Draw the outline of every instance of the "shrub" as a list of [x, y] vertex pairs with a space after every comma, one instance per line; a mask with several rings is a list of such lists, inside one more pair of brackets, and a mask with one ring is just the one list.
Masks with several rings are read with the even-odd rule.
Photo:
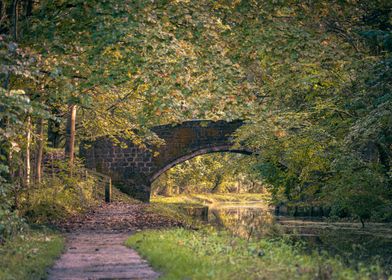
[[69, 168], [67, 162], [62, 160], [58, 160], [50, 167], [52, 168], [43, 179], [43, 183], [32, 188], [23, 194], [22, 214], [27, 218], [29, 222], [40, 223], [52, 222], [65, 219], [71, 215], [82, 212], [96, 203], [95, 195], [96, 191], [95, 188], [96, 182], [93, 178], [85, 174], [79, 161], [75, 162], [72, 172]]
[[0, 206], [0, 244], [4, 243], [7, 239], [11, 239], [12, 238], [18, 234], [24, 231], [28, 228], [26, 224], [23, 219], [21, 219], [17, 212], [11, 210], [2, 206]]

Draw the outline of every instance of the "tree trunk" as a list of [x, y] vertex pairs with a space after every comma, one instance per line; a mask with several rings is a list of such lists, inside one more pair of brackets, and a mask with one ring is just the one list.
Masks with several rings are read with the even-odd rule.
[[[50, 144], [51, 142], [51, 147], [54, 148], [59, 148], [60, 144], [61, 136], [59, 132], [60, 130], [60, 124], [58, 121], [51, 119], [49, 119], [48, 122], [48, 133], [47, 131], [48, 136], [47, 139]], [[52, 111], [52, 114], [57, 116], [58, 111]]]
[[70, 106], [69, 104], [68, 115], [66, 130], [66, 137], [65, 150], [65, 154], [66, 156], [69, 160], [70, 165], [72, 165], [74, 161], [74, 154], [75, 140], [75, 136], [76, 130], [75, 132], [76, 116], [76, 105], [71, 104]]
[[25, 16], [28, 17], [32, 15], [33, 4], [33, 0], [26, 0], [26, 3]]
[[223, 176], [221, 174], [217, 174], [214, 181], [214, 185], [211, 191], [212, 193], [216, 193], [220, 192], [220, 186], [223, 180]]
[[27, 127], [26, 138], [25, 165], [25, 187], [28, 189], [30, 187], [31, 179], [31, 167], [30, 163], [31, 159], [30, 151], [31, 147], [31, 117], [28, 117], [27, 120]]
[[12, 27], [13, 25], [12, 32], [13, 40], [16, 41], [17, 41], [18, 33], [18, 19], [19, 15], [18, 12], [18, 8], [19, 0], [15, 0], [13, 1], [12, 12]]
[[165, 187], [163, 193], [164, 196], [168, 197], [172, 196], [172, 188], [170, 184], [166, 182]]
[[[14, 197], [14, 204], [12, 208], [15, 209], [13, 210], [19, 209], [19, 198], [20, 190], [23, 189], [24, 182], [23, 169], [23, 164], [21, 163], [18, 167], [17, 172], [18, 176], [16, 176], [18, 179], [13, 181], [14, 189], [13, 187]], [[15, 178], [15, 175], [17, 174], [15, 174], [11, 176], [14, 178]], [[28, 196], [28, 200], [29, 202], [29, 198]], [[27, 194], [29, 194], [28, 192]]]
[[42, 173], [42, 160], [43, 156], [44, 140], [44, 121], [42, 117], [39, 121], [37, 129], [38, 139], [38, 144], [36, 154], [36, 164], [35, 168], [36, 180], [39, 185], [41, 183]]

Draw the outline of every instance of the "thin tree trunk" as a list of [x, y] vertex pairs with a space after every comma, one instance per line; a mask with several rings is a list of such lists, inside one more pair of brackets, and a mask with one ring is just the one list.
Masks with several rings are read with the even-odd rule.
[[32, 15], [33, 4], [33, 0], [27, 0], [26, 3], [26, 17], [28, 17]]
[[[23, 186], [25, 182], [23, 182], [24, 178], [23, 169], [23, 164], [20, 164], [17, 171], [18, 175], [17, 180], [14, 180], [14, 204], [13, 209], [19, 209], [19, 193], [22, 188], [23, 190]], [[15, 177], [15, 175], [12, 176]], [[28, 200], [29, 202], [29, 197]]]
[[70, 165], [72, 166], [74, 161], [74, 154], [75, 140], [75, 136], [76, 130], [75, 132], [76, 116], [76, 105], [70, 104], [72, 105], [69, 105], [68, 113], [68, 117], [66, 129], [66, 135], [65, 154], [66, 156], [69, 160]]
[[25, 186], [28, 190], [30, 188], [31, 180], [31, 164], [30, 166], [31, 156], [30, 152], [31, 148], [31, 118], [30, 115], [27, 119], [27, 125], [26, 140], [25, 163]]
[[365, 226], [364, 219], [362, 218], [360, 218], [361, 226], [362, 224], [362, 229], [366, 227]]
[[36, 154], [36, 164], [35, 168], [36, 180], [38, 184], [40, 184], [42, 180], [42, 160], [43, 156], [44, 140], [44, 122], [43, 118], [40, 118], [39, 121], [37, 129], [38, 139], [38, 144]]
[[172, 181], [169, 174], [165, 174], [164, 187], [163, 195], [166, 196], [172, 196], [172, 184], [171, 186]]
[[[60, 143], [60, 134], [59, 132], [60, 128], [60, 124], [56, 121], [52, 119], [49, 119], [48, 122], [48, 130], [47, 134], [48, 134], [47, 140], [51, 143], [51, 147], [56, 148], [58, 148]], [[55, 115], [57, 115], [57, 111], [53, 111], [51, 112]]]
[[215, 178], [214, 185], [211, 191], [212, 193], [216, 193], [220, 192], [220, 186], [223, 180], [223, 176], [221, 174], [217, 174]]
[[171, 186], [167, 183], [166, 182], [164, 192], [164, 196], [170, 197], [171, 195], [172, 197], [172, 190]]
[[18, 8], [19, 0], [14, 0], [13, 3], [12, 12], [13, 12], [12, 16], [13, 26], [12, 32], [13, 40], [16, 41], [17, 41], [18, 31]]

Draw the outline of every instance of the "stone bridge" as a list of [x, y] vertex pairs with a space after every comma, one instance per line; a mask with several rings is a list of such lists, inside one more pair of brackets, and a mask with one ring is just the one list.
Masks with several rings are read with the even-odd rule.
[[[149, 147], [149, 149], [144, 149], [135, 145], [130, 141], [124, 140], [128, 148], [122, 148], [117, 145], [113, 144], [109, 138], [101, 138], [92, 143], [89, 143], [88, 148], [81, 147], [81, 156], [85, 158], [87, 168], [94, 169], [104, 174], [111, 176], [113, 183], [126, 193], [142, 201], [148, 202], [150, 198], [151, 183], [167, 170], [176, 165], [199, 155], [216, 152], [231, 152], [247, 154], [251, 154], [251, 151], [244, 149], [233, 149], [232, 134], [244, 123], [240, 120], [231, 122], [221, 121], [189, 121], [174, 125], [164, 125], [155, 127], [151, 130], [166, 142], [159, 147]], [[158, 152], [156, 156], [153, 155]]]

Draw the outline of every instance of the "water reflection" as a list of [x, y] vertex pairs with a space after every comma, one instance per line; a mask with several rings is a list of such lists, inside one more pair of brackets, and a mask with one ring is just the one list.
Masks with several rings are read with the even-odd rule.
[[218, 204], [209, 206], [208, 213], [208, 222], [220, 229], [227, 229], [236, 235], [246, 238], [274, 237], [284, 235], [290, 236], [291, 240], [296, 241], [300, 240], [304, 243], [307, 250], [312, 250], [325, 251], [333, 255], [339, 255], [345, 262], [354, 264], [363, 261], [378, 260], [390, 274], [392, 271], [392, 229], [391, 225], [374, 223], [368, 224], [366, 228], [362, 229], [359, 223], [342, 222], [338, 223], [332, 223], [326, 222], [318, 218], [295, 218], [284, 216], [275, 216], [273, 210], [264, 205], [251, 204], [247, 205], [239, 204], [241, 205]]
[[258, 205], [260, 206], [252, 205], [215, 205], [209, 207], [208, 222], [219, 228], [224, 228], [229, 230], [235, 234], [244, 238], [257, 237], [270, 236], [279, 232], [279, 228], [275, 226], [275, 218], [265, 205]]

